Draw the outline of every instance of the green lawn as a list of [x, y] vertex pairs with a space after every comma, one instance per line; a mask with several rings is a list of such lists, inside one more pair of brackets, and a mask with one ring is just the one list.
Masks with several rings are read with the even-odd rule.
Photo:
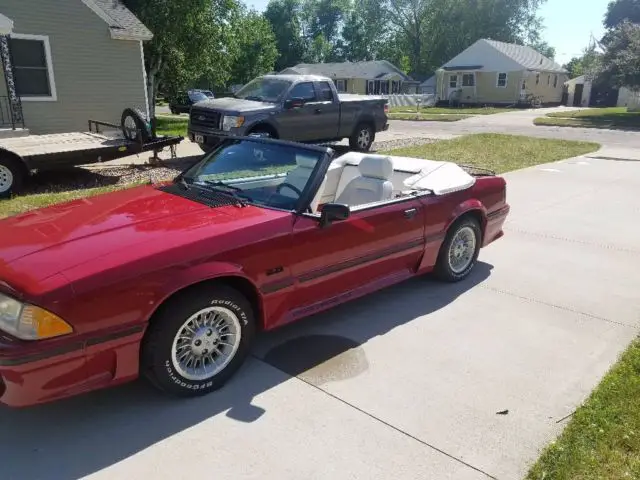
[[626, 130], [640, 130], [640, 112], [628, 112], [626, 107], [614, 107], [612, 108], [594, 108], [576, 111], [558, 112], [548, 114], [544, 117], [539, 117], [534, 120], [534, 125], [545, 126], [577, 127], [588, 128], [619, 129]]
[[500, 173], [555, 161], [597, 151], [600, 147], [598, 143], [547, 139], [497, 134], [475, 134], [428, 144], [392, 150], [388, 153], [396, 155], [456, 162], [491, 169]]
[[455, 114], [435, 114], [421, 113], [417, 114], [415, 113], [391, 113], [388, 115], [389, 119], [394, 120], [428, 121], [447, 122], [453, 122], [461, 120], [469, 117], [469, 115]]
[[640, 340], [635, 340], [613, 367], [583, 405], [575, 413], [559, 438], [545, 449], [538, 461], [528, 473], [527, 480], [609, 480], [640, 479]]
[[175, 135], [186, 136], [187, 134], [188, 118], [173, 116], [174, 117], [165, 115], [161, 116], [157, 115], [156, 118], [157, 122], [156, 127], [156, 131], [157, 135]]
[[[451, 107], [420, 107], [419, 111], [422, 113], [435, 114], [451, 114], [474, 115], [489, 115], [501, 113], [517, 110], [512, 108], [482, 107], [457, 108]], [[390, 113], [416, 113], [416, 107], [407, 107], [404, 106], [400, 107], [390, 107]]]

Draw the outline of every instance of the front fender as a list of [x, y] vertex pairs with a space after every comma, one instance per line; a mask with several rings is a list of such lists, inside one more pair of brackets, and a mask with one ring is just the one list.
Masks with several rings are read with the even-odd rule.
[[270, 113], [268, 114], [261, 114], [254, 117], [253, 116], [241, 127], [242, 134], [246, 134], [245, 135], [258, 125], [267, 125], [271, 128], [280, 136], [280, 133], [277, 125], [273, 118], [271, 118], [274, 114]]
[[156, 306], [161, 305], [169, 298], [180, 291], [203, 282], [209, 281], [224, 277], [235, 277], [243, 280], [251, 284], [256, 292], [260, 292], [253, 281], [246, 275], [241, 266], [231, 263], [216, 261], [192, 266], [182, 269], [171, 276], [163, 285], [161, 289], [161, 297]]

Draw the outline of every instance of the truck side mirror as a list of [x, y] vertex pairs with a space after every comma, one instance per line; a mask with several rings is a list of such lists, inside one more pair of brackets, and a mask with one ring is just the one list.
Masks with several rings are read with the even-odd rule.
[[287, 99], [284, 105], [285, 109], [289, 109], [300, 108], [300, 107], [304, 106], [304, 100], [301, 98], [296, 98], [298, 97], [295, 98]]

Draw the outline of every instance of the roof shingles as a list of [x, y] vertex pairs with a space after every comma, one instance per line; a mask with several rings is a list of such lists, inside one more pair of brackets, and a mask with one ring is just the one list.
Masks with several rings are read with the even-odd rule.
[[319, 75], [338, 78], [361, 78], [372, 79], [381, 78], [390, 74], [394, 73], [398, 74], [408, 81], [413, 80], [389, 62], [382, 59], [378, 61], [346, 62], [340, 63], [320, 63], [312, 64], [302, 63], [284, 70], [294, 71], [303, 74]]
[[567, 72], [559, 64], [536, 51], [532, 47], [485, 39], [484, 41], [488, 43], [501, 53], [510, 58], [527, 69], [560, 72]]
[[107, 21], [111, 30], [117, 33], [123, 33], [133, 38], [141, 40], [150, 40], [153, 36], [152, 32], [128, 9], [118, 0], [90, 0], [105, 14], [100, 16]]

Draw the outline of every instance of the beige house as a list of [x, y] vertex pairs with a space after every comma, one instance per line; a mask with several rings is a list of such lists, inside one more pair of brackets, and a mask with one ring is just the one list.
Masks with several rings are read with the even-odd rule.
[[561, 104], [564, 84], [568, 79], [567, 71], [554, 61], [542, 55], [530, 47], [484, 39], [480, 39], [440, 68], [436, 74], [436, 94], [439, 102], [458, 102], [468, 104], [514, 105], [528, 102], [531, 96], [535, 96], [544, 104]]
[[371, 95], [386, 95], [402, 93], [416, 93], [419, 83], [386, 60], [372, 61], [332, 63], [301, 64], [281, 70], [280, 74], [305, 74], [320, 75], [332, 78], [338, 91], [342, 93], [347, 93]]
[[122, 112], [126, 107], [134, 107], [148, 113], [148, 104], [142, 42], [152, 39], [152, 34], [119, 0], [76, 0], [54, 1], [30, 0], [1, 0], [0, 6], [0, 130], [6, 136], [21, 130], [36, 134], [87, 130], [88, 119], [119, 123]]

